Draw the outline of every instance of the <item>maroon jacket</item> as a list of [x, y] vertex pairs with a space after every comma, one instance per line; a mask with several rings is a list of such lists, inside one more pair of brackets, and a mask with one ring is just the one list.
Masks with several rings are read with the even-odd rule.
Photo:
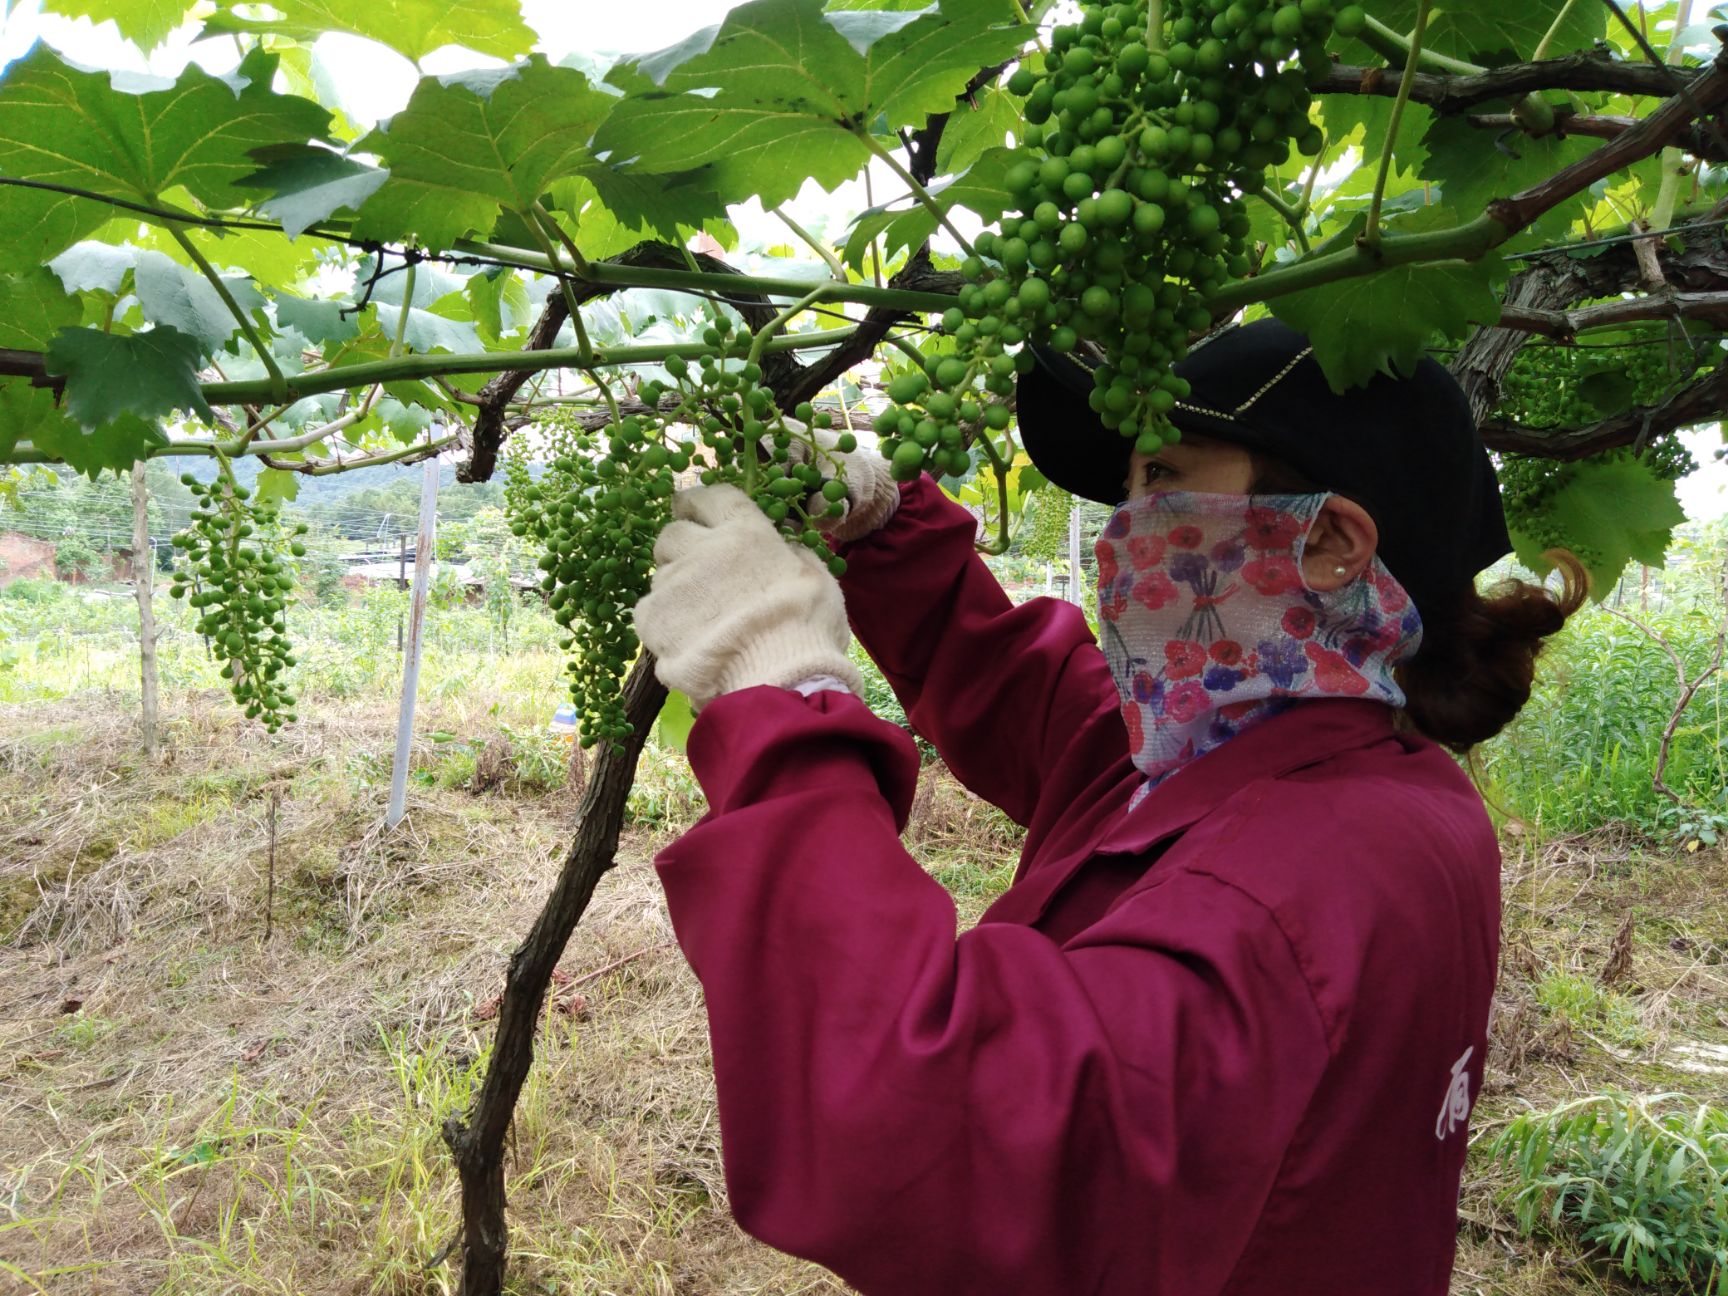
[[1306, 702], [1233, 739], [1167, 779], [1128, 817], [1125, 806], [1138, 784], [1105, 661], [1077, 608], [1045, 599], [1014, 607], [973, 551], [974, 521], [925, 479], [907, 488], [893, 523], [848, 551], [847, 602], [858, 634], [956, 776], [1029, 828], [1015, 884], [958, 940], [952, 901], [899, 844], [919, 767], [913, 741], [848, 694], [751, 688], [714, 700], [691, 731], [689, 756], [711, 804], [706, 817], [657, 859], [679, 940], [707, 995], [730, 1204], [742, 1227], [777, 1248], [818, 1261], [871, 1295], [1442, 1296], [1449, 1282], [1468, 1105], [1479, 1089], [1498, 935], [1498, 849], [1478, 796], [1453, 761], [1428, 741], [1395, 730], [1384, 705], [1348, 700]]

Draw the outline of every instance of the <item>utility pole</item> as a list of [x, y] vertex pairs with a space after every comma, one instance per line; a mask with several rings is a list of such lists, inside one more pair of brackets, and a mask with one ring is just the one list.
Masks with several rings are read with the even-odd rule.
[[423, 627], [433, 548], [439, 468], [436, 454], [424, 460], [413, 587], [404, 664], [397, 736], [391, 788], [386, 818], [387, 826], [394, 828], [404, 816], [406, 779], [410, 756], [418, 677], [423, 645]]
[[154, 551], [150, 543], [147, 511], [148, 497], [145, 474], [145, 461], [141, 460], [132, 465], [131, 494], [133, 509], [132, 562], [135, 591], [139, 612], [141, 671], [141, 723], [143, 750], [146, 760], [154, 761], [157, 751], [158, 694], [158, 674], [153, 602]]
[[1083, 606], [1083, 596], [1081, 592], [1081, 506], [1077, 496], [1071, 508], [1069, 523], [1069, 565], [1070, 577], [1066, 593], [1069, 600], [1077, 606]]

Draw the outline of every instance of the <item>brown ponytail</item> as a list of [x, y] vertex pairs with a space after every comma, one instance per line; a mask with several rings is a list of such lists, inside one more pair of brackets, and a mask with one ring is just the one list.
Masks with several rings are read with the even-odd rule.
[[1471, 588], [1451, 606], [1423, 610], [1424, 633], [1418, 655], [1395, 672], [1406, 695], [1405, 715], [1418, 731], [1460, 754], [1500, 732], [1529, 700], [1536, 660], [1545, 642], [1583, 605], [1588, 593], [1588, 574], [1575, 555], [1556, 549], [1546, 555], [1562, 573], [1562, 584], [1557, 592], [1510, 578], [1483, 595]]

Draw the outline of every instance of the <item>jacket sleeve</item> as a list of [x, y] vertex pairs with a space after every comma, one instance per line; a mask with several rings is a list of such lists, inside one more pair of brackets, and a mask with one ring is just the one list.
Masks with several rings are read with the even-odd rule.
[[1117, 694], [1106, 662], [1079, 608], [1065, 602], [1039, 598], [1015, 607], [973, 547], [977, 522], [966, 510], [946, 498], [932, 479], [925, 475], [904, 488], [894, 519], [882, 530], [843, 549], [849, 568], [841, 581], [854, 633], [897, 693], [912, 726], [932, 743], [961, 782], [1024, 825], [1029, 824], [1045, 776], [1081, 728], [1117, 712]]
[[1237, 1260], [1328, 1057], [1317, 1012], [1286, 940], [1260, 906], [1216, 879], [1182, 874], [1127, 903], [1065, 947], [1024, 926], [986, 923], [957, 938], [953, 902], [898, 844], [917, 773], [913, 743], [850, 696], [754, 688], [722, 697], [705, 709], [690, 737], [691, 760], [709, 798], [709, 815], [656, 860], [679, 941], [706, 992], [730, 1205], [743, 1228], [778, 1248], [822, 1263], [865, 1292], [896, 1296], [1114, 1291], [1166, 1293], [1216, 1291]]

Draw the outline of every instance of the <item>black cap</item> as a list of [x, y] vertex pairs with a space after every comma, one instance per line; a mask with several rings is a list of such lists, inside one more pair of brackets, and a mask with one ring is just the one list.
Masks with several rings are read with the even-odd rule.
[[[1471, 586], [1474, 576], [1511, 551], [1495, 472], [1459, 385], [1440, 363], [1425, 357], [1409, 379], [1380, 375], [1339, 395], [1330, 388], [1305, 336], [1271, 318], [1221, 331], [1195, 348], [1175, 369], [1192, 388], [1170, 416], [1177, 428], [1240, 445], [1280, 460], [1323, 489], [1346, 496], [1366, 507], [1380, 531], [1378, 553], [1421, 610], [1436, 611]], [[1072, 357], [1037, 347], [1038, 364], [1019, 379], [1017, 403], [1021, 441], [1034, 464], [1049, 480], [1078, 496], [1110, 505], [1123, 501], [1132, 440], [1104, 427], [1086, 401], [1093, 384], [1090, 368]]]

